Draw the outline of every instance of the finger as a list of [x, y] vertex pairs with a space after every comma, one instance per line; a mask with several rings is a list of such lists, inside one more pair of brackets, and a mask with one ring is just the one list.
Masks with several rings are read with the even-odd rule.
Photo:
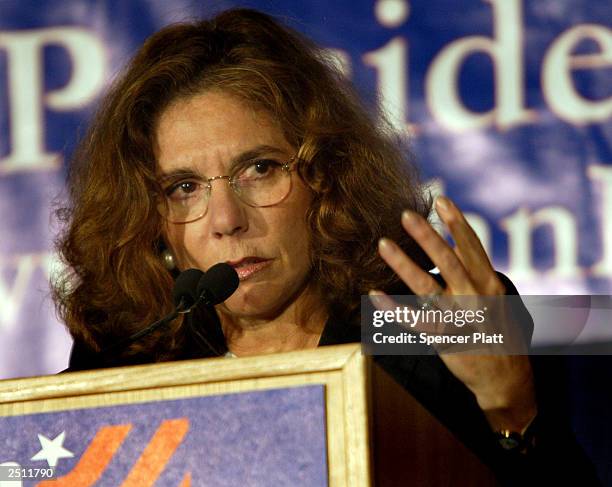
[[415, 240], [427, 254], [439, 270], [447, 284], [456, 294], [474, 294], [476, 291], [472, 284], [468, 274], [463, 265], [456, 254], [444, 240], [422, 216], [410, 211], [404, 211], [402, 215], [402, 224], [405, 229]]
[[397, 306], [396, 302], [384, 292], [379, 290], [371, 289], [368, 294], [370, 300], [375, 307], [381, 311], [385, 311], [394, 310]]
[[436, 201], [436, 210], [439, 216], [448, 227], [455, 242], [457, 254], [479, 294], [503, 294], [504, 288], [497, 276], [489, 259], [477, 235], [457, 206], [448, 198], [441, 196]]
[[[397, 312], [397, 310], [404, 309], [409, 312], [414, 321], [405, 322], [399, 321], [395, 323], [402, 326], [407, 330], [413, 332], [426, 332], [434, 335], [443, 333], [443, 328], [436, 322], [431, 322], [426, 325], [422, 322], [421, 315], [425, 310], [418, 311], [418, 306], [407, 304], [399, 305], [393, 298], [382, 291], [378, 290], [369, 290], [369, 298], [378, 310], [385, 311]], [[406, 316], [406, 314], [402, 315], [400, 311], [400, 316]]]
[[391, 267], [407, 286], [411, 289], [414, 294], [421, 295], [430, 295], [442, 293], [442, 289], [431, 275], [426, 272], [409, 257], [405, 254], [397, 244], [389, 239], [384, 238], [379, 240], [379, 254], [387, 264]]
[[[397, 274], [411, 290], [415, 295], [422, 296], [432, 295], [431, 296], [442, 294], [443, 290], [437, 282], [430, 274], [426, 272], [404, 253], [398, 245], [389, 239], [384, 238], [379, 241], [379, 252], [382, 258]], [[379, 309], [392, 310], [397, 307], [396, 303], [387, 295], [378, 290], [369, 292], [375, 306]], [[434, 322], [427, 327], [418, 322], [411, 325], [412, 332], [425, 331], [435, 334], [439, 332], [440, 325]]]

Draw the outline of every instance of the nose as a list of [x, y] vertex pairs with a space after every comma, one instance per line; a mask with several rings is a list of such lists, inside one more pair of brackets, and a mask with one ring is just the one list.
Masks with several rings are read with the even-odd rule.
[[211, 181], [212, 188], [208, 203], [208, 210], [211, 234], [215, 238], [221, 238], [224, 236], [233, 236], [245, 232], [248, 228], [248, 222], [245, 205], [240, 201], [238, 197], [230, 187], [226, 178]]

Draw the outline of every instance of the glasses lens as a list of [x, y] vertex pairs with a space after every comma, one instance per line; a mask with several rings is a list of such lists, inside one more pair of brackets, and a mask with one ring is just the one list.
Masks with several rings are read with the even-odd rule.
[[166, 213], [165, 215], [168, 220], [173, 223], [186, 223], [198, 219], [206, 213], [208, 197], [210, 190], [206, 184], [199, 182], [184, 181], [172, 186], [165, 191], [166, 197], [163, 207]]
[[259, 160], [242, 169], [233, 179], [233, 188], [242, 201], [249, 205], [257, 207], [269, 206], [280, 203], [289, 193], [291, 188], [291, 181], [290, 172], [286, 166], [274, 160]]

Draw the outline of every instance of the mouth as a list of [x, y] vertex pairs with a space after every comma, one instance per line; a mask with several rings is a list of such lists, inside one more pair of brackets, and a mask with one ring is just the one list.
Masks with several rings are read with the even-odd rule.
[[273, 260], [255, 256], [248, 256], [239, 260], [231, 261], [227, 261], [227, 264], [231, 265], [236, 271], [240, 280], [243, 281], [249, 278], [267, 267], [271, 264]]

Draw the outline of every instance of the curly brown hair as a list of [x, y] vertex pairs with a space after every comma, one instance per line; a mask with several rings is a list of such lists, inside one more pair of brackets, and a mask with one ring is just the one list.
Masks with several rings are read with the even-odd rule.
[[[68, 178], [69, 204], [57, 212], [66, 228], [57, 245], [68, 270], [53, 285], [56, 308], [75, 340], [96, 351], [134, 332], [173, 309], [170, 296], [174, 278], [163, 266], [159, 256], [163, 223], [155, 201], [160, 189], [156, 178], [155, 131], [158, 118], [171, 102], [212, 88], [221, 89], [269, 112], [279, 123], [288, 142], [299, 149], [298, 174], [315, 195], [306, 217], [312, 236], [313, 273], [323, 291], [329, 311], [353, 317], [358, 313], [360, 296], [372, 288], [387, 289], [396, 282], [396, 276], [376, 254], [376, 241], [384, 235], [393, 239], [424, 267], [431, 265], [427, 257], [398, 224], [401, 211], [408, 208], [428, 217], [432, 205], [419, 183], [416, 171], [400, 140], [388, 126], [372, 118], [348, 82], [325, 52], [307, 39], [263, 13], [246, 9], [233, 9], [208, 20], [167, 26], [149, 38], [111, 88], [73, 158]], [[185, 342], [181, 320], [174, 321], [169, 327], [133, 344], [123, 352], [128, 355], [146, 351], [158, 360], [170, 358]]]

